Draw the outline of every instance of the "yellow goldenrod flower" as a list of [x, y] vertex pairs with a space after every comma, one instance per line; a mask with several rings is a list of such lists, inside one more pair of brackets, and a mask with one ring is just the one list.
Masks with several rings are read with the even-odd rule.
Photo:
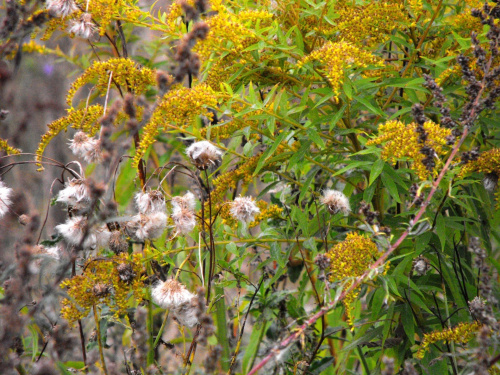
[[74, 96], [79, 88], [96, 80], [95, 88], [104, 94], [107, 90], [109, 83], [109, 78], [112, 71], [113, 82], [120, 87], [128, 88], [136, 94], [142, 94], [151, 86], [155, 85], [155, 72], [145, 67], [138, 67], [134, 61], [126, 58], [113, 58], [106, 61], [96, 61], [72, 84], [67, 96], [67, 103], [71, 105]]
[[430, 333], [425, 334], [421, 344], [416, 354], [416, 358], [423, 359], [427, 350], [430, 345], [439, 341], [446, 340], [464, 344], [473, 338], [473, 333], [478, 331], [481, 325], [477, 322], [472, 323], [460, 323], [456, 326], [452, 328], [447, 328], [443, 330], [439, 331], [434, 331]]
[[345, 69], [353, 66], [360, 67], [366, 67], [370, 65], [384, 66], [382, 60], [373, 55], [369, 52], [365, 51], [350, 43], [344, 42], [333, 43], [329, 42], [324, 45], [319, 49], [314, 51], [299, 62], [297, 66], [302, 67], [307, 63], [313, 61], [318, 61], [324, 65], [324, 70], [327, 78], [335, 94], [339, 93], [343, 82]]
[[[327, 252], [327, 256], [331, 259], [330, 268], [330, 281], [340, 281], [349, 278], [354, 278], [362, 275], [378, 255], [378, 251], [374, 242], [367, 238], [356, 233], [349, 233], [344, 241], [340, 242]], [[353, 325], [353, 316], [350, 308], [351, 304], [359, 294], [359, 290], [357, 289], [352, 291], [345, 297], [343, 301], [350, 325]], [[349, 284], [344, 287], [349, 287]]]
[[123, 253], [108, 259], [91, 259], [86, 263], [83, 273], [62, 282], [61, 287], [66, 288], [69, 298], [62, 300], [61, 315], [71, 324], [87, 316], [93, 306], [102, 303], [108, 305], [117, 317], [124, 315], [129, 305], [129, 299], [131, 295], [137, 300], [141, 300], [144, 296], [143, 283], [144, 279], [142, 261], [142, 254], [135, 254], [129, 255]]
[[[430, 177], [430, 172], [422, 162], [425, 157], [420, 151], [423, 145], [418, 142], [418, 134], [416, 131], [417, 124], [413, 123], [407, 125], [399, 121], [392, 120], [387, 122], [379, 127], [379, 136], [367, 142], [367, 145], [375, 145], [384, 144], [381, 156], [384, 160], [394, 163], [398, 160], [404, 158], [408, 158], [413, 161], [412, 168], [417, 174], [422, 181]], [[442, 128], [438, 125], [428, 120], [423, 126], [428, 135], [426, 145], [433, 148], [438, 157], [445, 155], [444, 147], [447, 143], [447, 137], [451, 135], [451, 129]], [[437, 169], [433, 173], [438, 174]]]

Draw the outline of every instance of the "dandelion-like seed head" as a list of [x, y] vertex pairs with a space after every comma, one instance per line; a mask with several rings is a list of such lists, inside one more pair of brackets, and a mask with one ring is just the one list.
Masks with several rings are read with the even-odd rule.
[[351, 210], [349, 200], [346, 195], [341, 192], [336, 190], [329, 189], [324, 192], [322, 198], [321, 196], [320, 202], [325, 205], [328, 211], [333, 215], [341, 212], [345, 215], [348, 215]]
[[111, 233], [107, 229], [106, 225], [90, 228], [88, 228], [88, 221], [86, 217], [82, 216], [75, 216], [68, 219], [65, 223], [57, 225], [54, 230], [61, 234], [67, 243], [74, 246], [80, 246], [84, 249], [94, 249], [98, 246], [104, 246], [108, 244]]
[[414, 259], [413, 262], [413, 269], [418, 276], [422, 276], [426, 274], [430, 269], [431, 268], [430, 261], [426, 258], [420, 255], [420, 256]]
[[182, 325], [191, 328], [198, 324], [199, 322], [197, 304], [197, 300], [196, 295], [190, 302], [182, 305], [178, 309], [173, 310], [174, 316], [180, 325]]
[[186, 153], [190, 158], [192, 162], [197, 168], [201, 170], [205, 170], [210, 167], [214, 167], [218, 165], [222, 154], [221, 150], [209, 142], [207, 141], [199, 141], [201, 142], [196, 142], [187, 148]]
[[195, 228], [196, 224], [196, 217], [193, 211], [186, 209], [182, 208], [180, 209], [174, 210], [172, 216], [177, 232], [184, 235], [189, 233]]
[[151, 190], [147, 192], [140, 192], [135, 195], [135, 202], [138, 209], [140, 213], [145, 214], [153, 213], [158, 212], [165, 212], [165, 199], [162, 193], [158, 190]]
[[499, 177], [497, 173], [493, 172], [485, 174], [483, 181], [483, 185], [486, 190], [490, 192], [492, 192], [496, 190], [498, 186]]
[[92, 15], [89, 13], [83, 13], [79, 20], [72, 21], [72, 26], [70, 27], [69, 32], [74, 34], [79, 37], [86, 39], [88, 39], [96, 32], [96, 28], [92, 21]]
[[250, 197], [237, 197], [231, 204], [230, 213], [234, 219], [247, 223], [249, 223], [253, 221], [255, 217], [260, 211], [256, 204], [254, 199]]
[[192, 299], [196, 297], [193, 293], [189, 292], [183, 284], [174, 279], [170, 279], [164, 282], [160, 282], [155, 285], [152, 290], [152, 297], [154, 302], [159, 306], [165, 309], [176, 309], [182, 306], [183, 304], [190, 303]]
[[140, 240], [150, 239], [154, 239], [160, 237], [163, 233], [166, 227], [167, 223], [167, 215], [162, 212], [155, 212], [147, 214], [141, 214], [135, 215], [131, 221], [127, 223], [127, 229], [131, 232]]
[[9, 210], [9, 207], [12, 202], [11, 203], [11, 198], [13, 191], [12, 189], [6, 186], [3, 182], [4, 181], [0, 181], [0, 218], [4, 216]]
[[74, 0], [47, 0], [47, 9], [59, 17], [66, 17], [74, 13], [78, 8]]
[[74, 155], [82, 158], [89, 163], [97, 162], [102, 161], [103, 157], [101, 145], [101, 141], [99, 139], [93, 138], [88, 137], [84, 132], [80, 131], [75, 134], [75, 135], [69, 146]]
[[65, 188], [60, 191], [57, 198], [57, 202], [63, 203], [69, 206], [74, 207], [78, 209], [83, 208], [87, 206], [91, 200], [90, 190], [88, 185], [84, 179], [71, 179], [65, 184]]
[[194, 211], [196, 204], [196, 199], [193, 193], [189, 192], [188, 192], [183, 196], [177, 196], [172, 198], [172, 201], [173, 211], [180, 210], [182, 209], [187, 210]]

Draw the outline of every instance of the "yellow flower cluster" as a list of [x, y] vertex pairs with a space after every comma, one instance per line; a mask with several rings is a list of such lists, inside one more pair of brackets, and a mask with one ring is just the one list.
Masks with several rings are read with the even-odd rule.
[[440, 331], [434, 331], [430, 333], [425, 334], [421, 344], [416, 354], [416, 358], [423, 359], [426, 352], [431, 344], [441, 341], [446, 340], [464, 344], [473, 338], [473, 333], [478, 331], [481, 326], [477, 321], [473, 323], [460, 323], [456, 326], [452, 328], [448, 328]]
[[257, 23], [263, 26], [272, 19], [273, 15], [267, 11], [244, 10], [238, 13], [233, 13], [225, 6], [220, 1], [212, 2], [212, 10], [217, 11], [216, 15], [205, 20], [210, 29], [206, 39], [197, 43], [193, 50], [198, 53], [205, 61], [213, 52], [220, 53], [226, 51], [234, 53], [240, 52], [249, 45], [255, 42], [254, 34], [254, 30]]
[[230, 53], [222, 57], [215, 59], [211, 59], [211, 64], [208, 70], [207, 76], [204, 83], [210, 87], [215, 91], [221, 91], [221, 83], [227, 83], [234, 87], [235, 82], [228, 82], [231, 76], [238, 71], [239, 67], [237, 63], [240, 58], [241, 60], [242, 54], [240, 53]]
[[9, 145], [7, 141], [3, 139], [0, 139], [0, 150], [4, 151], [7, 155], [9, 155], [18, 154], [22, 152], [21, 150], [13, 147]]
[[[73, 324], [78, 320], [86, 317], [94, 305], [105, 304], [109, 306], [117, 318], [126, 314], [126, 311], [129, 306], [129, 297], [133, 296], [136, 301], [142, 300], [145, 295], [143, 288], [144, 276], [143, 277], [142, 254], [135, 253], [129, 256], [128, 254], [121, 254], [108, 259], [92, 259], [88, 260], [84, 268], [83, 274], [75, 276], [61, 283], [61, 288], [66, 288], [69, 298], [64, 299], [62, 303], [61, 316], [71, 324]], [[120, 278], [119, 265], [129, 265], [129, 275], [132, 275], [128, 283]]]
[[338, 15], [337, 23], [328, 30], [325, 30], [326, 34], [330, 35], [338, 33], [338, 39], [346, 41], [359, 46], [372, 46], [386, 41], [390, 36], [392, 30], [397, 27], [397, 23], [407, 19], [407, 13], [404, 6], [400, 0], [394, 0], [392, 1], [370, 1], [363, 5], [358, 5], [353, 2], [338, 2], [334, 12]]
[[[67, 19], [63, 18], [55, 17], [55, 18], [48, 19], [50, 20], [45, 24], [45, 30], [43, 35], [41, 38], [42, 42], [43, 41], [49, 40], [53, 34], [56, 30], [65, 30], [67, 27]], [[34, 38], [36, 37], [36, 33], [32, 33], [31, 37]]]
[[468, 174], [474, 172], [487, 173], [485, 174], [493, 173], [500, 176], [500, 148], [495, 148], [482, 153], [480, 155], [476, 160], [470, 162], [463, 166], [460, 172], [459, 176], [463, 177]]
[[[369, 239], [356, 233], [349, 233], [345, 240], [334, 246], [327, 254], [331, 261], [330, 266], [330, 281], [340, 281], [347, 278], [352, 278], [360, 276], [365, 272], [377, 256], [378, 252], [376, 245]], [[353, 317], [350, 306], [357, 297], [360, 291], [356, 289], [352, 291], [344, 298], [343, 303], [345, 307], [348, 318], [350, 324], [353, 325]], [[345, 285], [346, 288], [350, 285]]]
[[260, 212], [255, 218], [253, 222], [249, 223], [249, 228], [257, 226], [261, 222], [268, 219], [275, 218], [280, 218], [283, 211], [282, 208], [274, 204], [269, 204], [266, 202], [261, 200], [256, 203], [260, 210]]
[[91, 136], [95, 134], [100, 127], [98, 120], [103, 114], [103, 107], [100, 105], [95, 105], [77, 110], [69, 110], [68, 115], [57, 120], [48, 125], [49, 130], [42, 136], [36, 152], [36, 160], [41, 161], [44, 150], [53, 138], [61, 132], [67, 130], [68, 126], [71, 126], [76, 129], [80, 129]]
[[106, 61], [95, 61], [71, 86], [67, 96], [67, 102], [71, 107], [73, 98], [79, 88], [87, 84], [97, 80], [95, 88], [103, 94], [107, 91], [111, 71], [113, 83], [129, 90], [136, 94], [142, 94], [151, 86], [155, 84], [155, 72], [145, 67], [139, 68], [133, 60], [125, 58], [113, 58]]
[[471, 32], [472, 31], [481, 32], [483, 28], [480, 19], [472, 16], [470, 11], [473, 9], [482, 9], [484, 4], [484, 0], [464, 0], [465, 7], [461, 9], [461, 12], [453, 16], [445, 18], [445, 22], [446, 22], [463, 37], [469, 37]]
[[[133, 4], [130, 0], [76, 0], [77, 6], [78, 4], [80, 9], [67, 18], [57, 17], [51, 18], [47, 23], [44, 34], [40, 40], [48, 40], [56, 30], [67, 30], [70, 21], [80, 19], [88, 3], [88, 11], [99, 26], [99, 35], [104, 35], [110, 24], [117, 19], [124, 18], [131, 23], [146, 17], [148, 13], [141, 11], [139, 7]], [[34, 13], [33, 17], [42, 12], [47, 12], [43, 9]], [[32, 38], [36, 37], [36, 33], [33, 33]]]
[[211, 88], [202, 84], [193, 88], [179, 87], [168, 92], [164, 95], [152, 116], [150, 122], [144, 127], [141, 141], [135, 153], [133, 165], [137, 166], [140, 160], [144, 155], [149, 147], [155, 142], [156, 137], [160, 134], [162, 130], [170, 125], [177, 125], [177, 128], [185, 128], [198, 116], [204, 115], [211, 118], [212, 114], [206, 109], [209, 107], [216, 107], [218, 98]]
[[[182, 21], [181, 16], [183, 15], [183, 11], [181, 5], [179, 1], [173, 1], [167, 10], [165, 19], [164, 23], [166, 27], [165, 28], [164, 32], [169, 35], [174, 34], [178, 26]], [[194, 0], [187, 0], [187, 4], [194, 6]]]
[[[381, 155], [384, 160], [394, 163], [399, 159], [408, 158], [413, 161], [412, 168], [417, 174], [420, 179], [424, 180], [429, 178], [430, 173], [422, 162], [425, 157], [420, 151], [422, 144], [418, 142], [418, 135], [416, 131], [416, 124], [414, 123], [407, 125], [399, 121], [392, 120], [387, 122], [379, 127], [379, 136], [367, 142], [367, 145], [377, 145], [385, 143]], [[438, 124], [428, 121], [423, 126], [428, 135], [426, 145], [431, 146], [439, 157], [445, 154], [444, 146], [447, 144], [446, 138], [451, 135], [451, 129], [441, 128]]]
[[258, 154], [248, 159], [241, 165], [237, 168], [231, 171], [222, 174], [215, 178], [213, 182], [214, 188], [212, 192], [212, 204], [222, 202], [224, 199], [224, 193], [230, 189], [234, 189], [239, 181], [243, 181], [243, 185], [248, 184], [252, 179], [253, 173], [262, 154]]
[[334, 43], [328, 42], [319, 49], [313, 52], [300, 61], [297, 66], [302, 67], [307, 63], [313, 61], [318, 61], [324, 65], [327, 78], [335, 94], [338, 94], [342, 85], [344, 76], [344, 70], [350, 67], [355, 66], [363, 68], [369, 65], [383, 66], [383, 61], [370, 53], [348, 42], [342, 42]]

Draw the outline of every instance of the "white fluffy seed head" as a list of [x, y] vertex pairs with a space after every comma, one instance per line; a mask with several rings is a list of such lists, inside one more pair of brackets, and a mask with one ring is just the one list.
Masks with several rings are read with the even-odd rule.
[[351, 210], [349, 200], [346, 195], [341, 192], [336, 190], [329, 189], [324, 191], [323, 195], [320, 199], [320, 202], [325, 205], [328, 211], [333, 215], [341, 212], [345, 215], [348, 215]]
[[66, 17], [77, 11], [78, 8], [74, 0], [47, 0], [47, 9], [59, 17]]
[[138, 214], [133, 217], [131, 221], [127, 223], [127, 229], [134, 234], [133, 235], [140, 240], [150, 239], [154, 239], [160, 237], [163, 233], [166, 227], [167, 223], [167, 215], [162, 212], [154, 212], [147, 214]]
[[174, 316], [180, 325], [187, 326], [185, 327], [191, 328], [199, 323], [198, 314], [197, 303], [196, 298], [193, 298], [190, 303], [183, 304], [178, 308], [173, 310]]
[[57, 202], [63, 203], [69, 206], [74, 207], [78, 209], [85, 208], [89, 204], [91, 200], [89, 188], [84, 179], [72, 179], [65, 184], [65, 188], [60, 191], [57, 198]]
[[152, 289], [152, 298], [154, 302], [162, 308], [171, 310], [174, 316], [179, 323], [190, 328], [198, 324], [197, 303], [197, 296], [187, 290], [185, 286], [174, 279], [171, 279], [164, 282], [157, 283]]
[[74, 34], [79, 37], [86, 39], [89, 39], [93, 35], [96, 30], [96, 28], [92, 21], [92, 16], [88, 13], [83, 13], [79, 20], [74, 20], [69, 30], [69, 32]]
[[173, 211], [184, 209], [187, 210], [194, 211], [196, 204], [196, 199], [193, 193], [189, 192], [188, 192], [183, 196], [177, 196], [172, 198], [172, 203]]
[[196, 224], [196, 217], [193, 211], [186, 209], [178, 209], [173, 212], [172, 216], [175, 226], [177, 232], [184, 235], [189, 233], [195, 228]]
[[196, 298], [196, 295], [188, 291], [185, 286], [176, 280], [170, 279], [164, 282], [160, 282], [155, 285], [152, 290], [152, 297], [154, 302], [159, 306], [165, 309], [176, 309], [180, 307], [184, 304], [191, 302], [193, 298]]
[[139, 212], [143, 214], [147, 214], [157, 212], [165, 212], [165, 199], [162, 193], [158, 190], [151, 190], [147, 192], [140, 192], [135, 195], [135, 202]]
[[255, 202], [253, 198], [249, 197], [242, 197], [240, 196], [234, 200], [231, 204], [230, 209], [230, 213], [234, 219], [247, 223], [249, 223], [253, 221], [255, 217], [260, 211]]
[[203, 170], [208, 169], [206, 168], [217, 166], [220, 160], [222, 154], [221, 150], [209, 142], [207, 141], [200, 141], [192, 144], [187, 148], [186, 153], [188, 155], [192, 162], [198, 169]]
[[9, 210], [9, 206], [12, 204], [11, 198], [13, 191], [13, 190], [5, 185], [3, 181], [0, 181], [0, 218], [4, 216]]
[[99, 139], [93, 138], [88, 137], [84, 132], [80, 131], [75, 134], [75, 135], [69, 146], [74, 155], [82, 158], [89, 163], [97, 162], [102, 161], [103, 157], [101, 147], [101, 142]]
[[88, 228], [88, 221], [86, 217], [82, 216], [75, 216], [68, 219], [65, 223], [57, 225], [55, 228], [57, 232], [61, 234], [67, 243], [74, 246], [80, 246], [84, 249], [94, 249], [98, 247], [105, 246], [109, 241], [110, 233], [106, 226], [106, 225], [90, 228]]

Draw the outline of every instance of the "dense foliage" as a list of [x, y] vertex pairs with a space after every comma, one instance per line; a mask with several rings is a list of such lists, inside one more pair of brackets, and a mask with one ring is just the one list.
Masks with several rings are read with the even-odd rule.
[[[500, 94], [500, 3], [475, 0], [442, 1], [410, 0], [351, 1], [287, 0], [180, 0], [169, 4], [132, 0], [4, 0], [0, 40], [2, 69], [21, 71], [25, 56], [53, 55], [73, 65], [76, 72], [67, 91], [67, 115], [48, 124], [36, 150], [20, 150], [8, 140], [1, 140], [0, 212], [4, 220], [19, 220], [15, 248], [2, 247], [0, 302], [0, 373], [56, 374], [60, 373], [161, 374], [486, 374], [499, 372], [498, 286], [500, 227], [498, 179], [500, 175], [500, 122], [496, 102]], [[50, 201], [37, 202], [37, 210], [18, 216], [8, 178], [13, 167], [35, 174], [58, 168], [63, 176], [52, 184]], [[47, 149], [67, 147], [75, 161], [66, 164], [45, 156]], [[62, 208], [68, 218], [53, 228], [46, 227], [46, 216]], [[77, 48], [53, 47], [68, 38]], [[2, 122], [9, 124], [8, 108], [1, 108]]]

